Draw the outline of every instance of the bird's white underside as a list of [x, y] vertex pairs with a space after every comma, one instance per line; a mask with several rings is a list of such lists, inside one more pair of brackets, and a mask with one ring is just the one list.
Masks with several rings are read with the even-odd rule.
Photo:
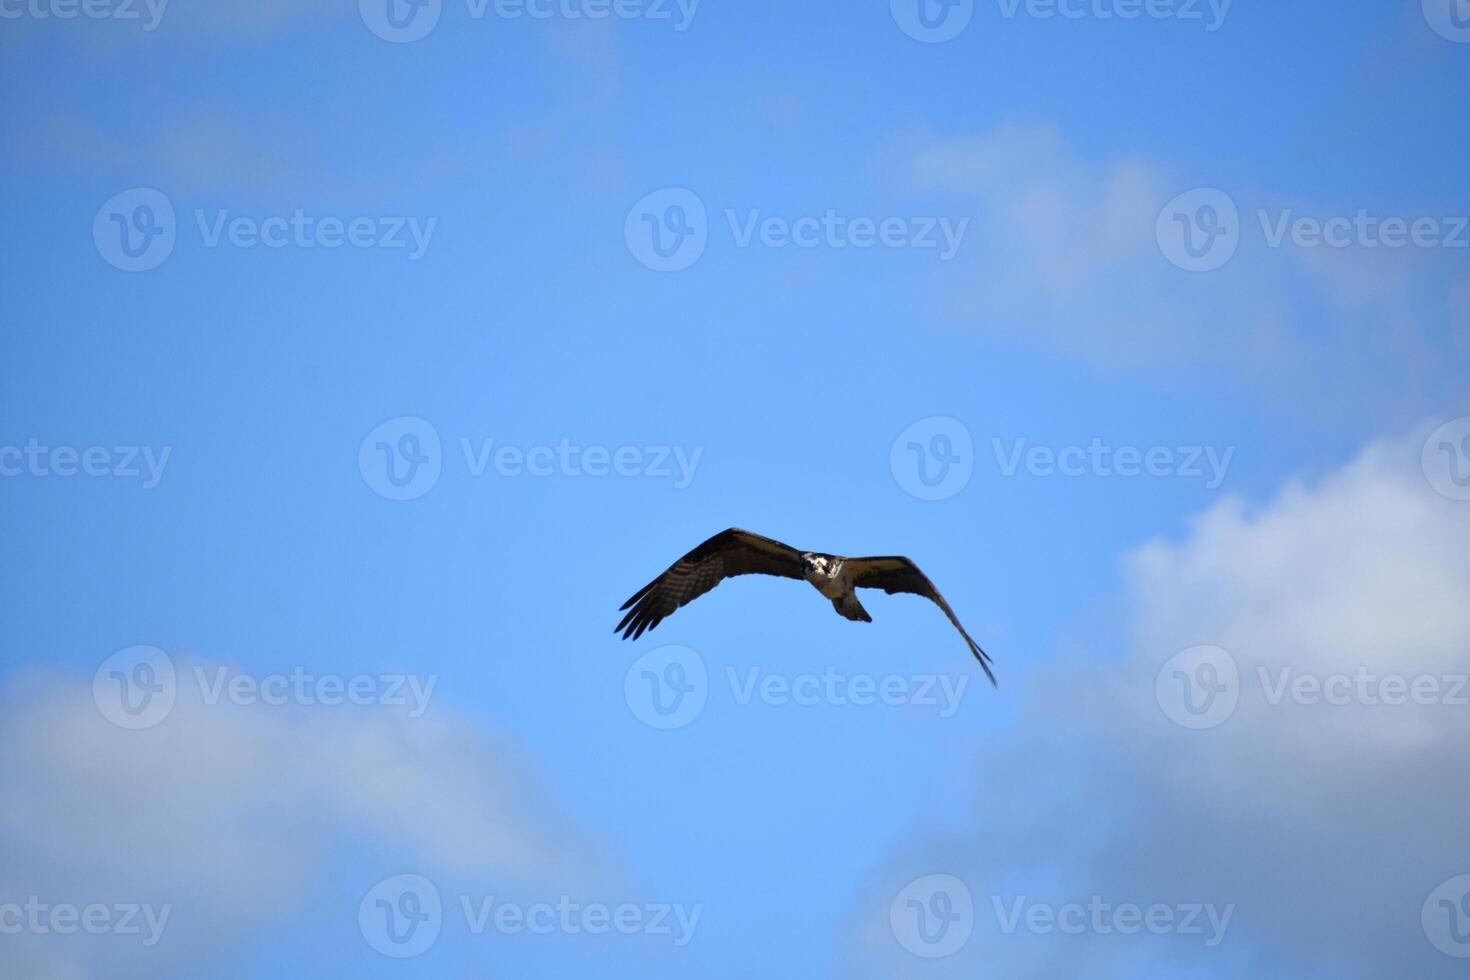
[[839, 559], [829, 560], [824, 557], [803, 555], [807, 562], [804, 572], [805, 578], [820, 592], [829, 599], [838, 599], [852, 593], [854, 587], [845, 561]]

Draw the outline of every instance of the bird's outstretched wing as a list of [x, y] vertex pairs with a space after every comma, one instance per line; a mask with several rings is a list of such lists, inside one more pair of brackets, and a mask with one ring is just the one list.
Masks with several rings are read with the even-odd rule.
[[990, 665], [992, 659], [969, 635], [947, 602], [926, 575], [909, 558], [898, 556], [849, 558], [846, 562], [855, 587], [878, 588], [889, 594], [908, 593], [928, 598], [940, 607], [963, 637], [994, 687], [996, 681]]
[[749, 574], [765, 574], [797, 579], [803, 579], [801, 552], [785, 544], [735, 527], [712, 537], [691, 551], [628, 600], [620, 609], [627, 613], [615, 629], [622, 632], [624, 639], [636, 639], [653, 628], [674, 611], [711, 590], [726, 578]]

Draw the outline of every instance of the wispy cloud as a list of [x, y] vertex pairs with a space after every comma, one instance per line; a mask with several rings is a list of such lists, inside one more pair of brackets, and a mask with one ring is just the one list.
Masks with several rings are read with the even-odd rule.
[[436, 709], [418, 719], [390, 710], [318, 709], [210, 704], [197, 685], [179, 684], [178, 701], [161, 725], [128, 732], [103, 719], [87, 685], [41, 676], [12, 683], [0, 723], [0, 736], [11, 756], [0, 778], [0, 895], [10, 902], [33, 896], [50, 903], [171, 905], [166, 941], [145, 947], [135, 936], [38, 934], [25, 929], [0, 941], [0, 972], [16, 976], [125, 977], [193, 974], [222, 945], [290, 915], [326, 858], [329, 842], [350, 833], [392, 854], [406, 854], [427, 871], [578, 888], [597, 876], [601, 858], [540, 796], [530, 766], [506, 743]]
[[1169, 200], [1203, 182], [1153, 160], [1123, 157], [1102, 161], [1083, 159], [1053, 127], [1011, 127], [975, 138], [928, 142], [913, 155], [912, 172], [919, 186], [969, 201], [979, 210], [965, 259], [942, 273], [943, 302], [951, 317], [997, 335], [1020, 338], [1113, 372], [1153, 378], [1176, 385], [1209, 370], [1217, 382], [1245, 385], [1276, 409], [1323, 416], [1356, 415], [1367, 425], [1405, 425], [1466, 387], [1445, 356], [1470, 332], [1446, 287], [1470, 260], [1466, 249], [1383, 248], [1355, 241], [1342, 248], [1271, 245], [1261, 219], [1324, 214], [1251, 188], [1232, 189], [1240, 220], [1230, 228], [1240, 244], [1227, 263], [1207, 273], [1187, 272], [1170, 263], [1155, 230]]

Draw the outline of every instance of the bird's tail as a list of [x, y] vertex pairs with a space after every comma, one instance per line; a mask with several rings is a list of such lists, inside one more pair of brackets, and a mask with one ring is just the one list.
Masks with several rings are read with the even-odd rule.
[[859, 601], [855, 594], [850, 592], [846, 595], [832, 600], [835, 610], [846, 619], [863, 622], [873, 622], [872, 618]]

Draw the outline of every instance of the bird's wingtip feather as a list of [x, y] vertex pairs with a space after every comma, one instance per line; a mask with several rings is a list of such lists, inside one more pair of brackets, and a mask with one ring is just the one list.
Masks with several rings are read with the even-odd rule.
[[993, 687], [998, 688], [998, 683], [991, 667], [991, 658], [985, 651], [972, 641], [971, 642], [972, 650]]

